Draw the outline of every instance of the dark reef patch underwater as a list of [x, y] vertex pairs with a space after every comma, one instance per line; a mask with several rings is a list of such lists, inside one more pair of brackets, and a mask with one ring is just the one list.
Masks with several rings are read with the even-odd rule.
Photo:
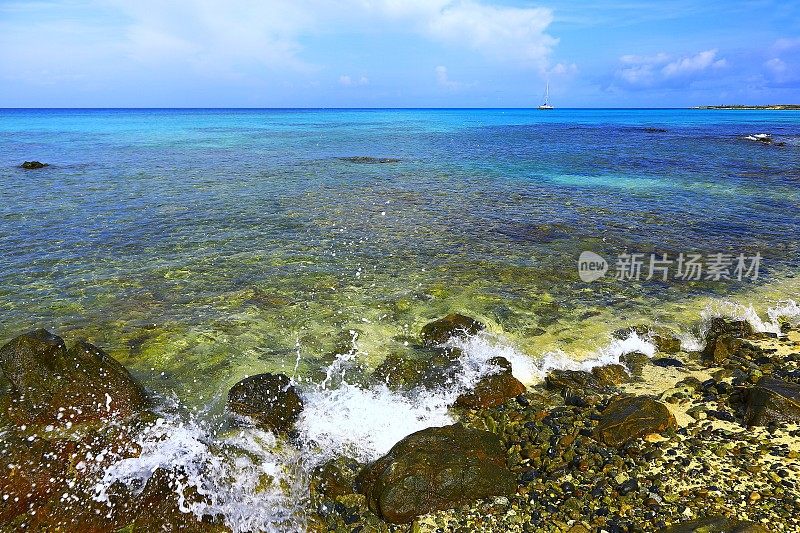
[[[0, 400], [0, 530], [371, 531], [797, 531], [800, 512], [800, 253], [800, 126], [789, 111], [617, 110], [254, 110], [0, 110], [0, 184], [10, 201], [0, 203]], [[589, 283], [579, 276], [578, 257], [587, 250], [604, 260], [607, 271]], [[700, 256], [703, 273], [687, 277], [685, 259]], [[624, 270], [625, 258], [640, 257], [640, 271]], [[20, 167], [33, 156], [49, 163], [46, 168]], [[737, 274], [739, 256], [749, 260]]]

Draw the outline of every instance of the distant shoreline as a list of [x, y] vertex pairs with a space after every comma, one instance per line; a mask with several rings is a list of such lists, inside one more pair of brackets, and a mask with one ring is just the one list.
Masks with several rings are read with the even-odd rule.
[[800, 104], [773, 104], [771, 105], [713, 105], [692, 107], [691, 109], [714, 110], [800, 110]]

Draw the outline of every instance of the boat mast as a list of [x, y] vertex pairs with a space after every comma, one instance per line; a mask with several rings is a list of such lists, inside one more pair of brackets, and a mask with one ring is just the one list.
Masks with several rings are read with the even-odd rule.
[[546, 90], [544, 100], [544, 104], [545, 106], [549, 105], [549, 79], [546, 83]]

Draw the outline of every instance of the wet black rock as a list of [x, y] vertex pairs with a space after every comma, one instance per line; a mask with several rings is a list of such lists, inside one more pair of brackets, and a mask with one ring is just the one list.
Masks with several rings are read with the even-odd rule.
[[716, 516], [697, 519], [673, 525], [663, 529], [661, 533], [769, 533], [763, 526], [751, 522], [732, 519], [722, 516]]
[[365, 164], [381, 164], [394, 163], [398, 163], [402, 160], [395, 158], [385, 158], [365, 156], [352, 156], [348, 157], [339, 157], [340, 160], [352, 163]]
[[745, 420], [748, 426], [766, 426], [772, 422], [781, 423], [795, 423], [800, 422], [800, 384], [791, 383], [765, 375], [758, 381], [754, 387], [747, 392], [745, 410]]
[[517, 487], [516, 476], [506, 467], [506, 450], [499, 438], [490, 432], [466, 428], [459, 424], [437, 428], [428, 428], [408, 436], [399, 442], [383, 457], [363, 470], [358, 477], [358, 483], [371, 509], [387, 521], [393, 523], [408, 523], [417, 516], [437, 510], [450, 509], [481, 498], [513, 495]]
[[37, 161], [24, 161], [19, 167], [27, 170], [40, 169], [49, 166], [48, 164]]
[[435, 346], [443, 344], [453, 337], [457, 337], [464, 338], [468, 336], [473, 335], [484, 329], [485, 326], [476, 320], [461, 314], [453, 313], [429, 323], [424, 326], [421, 331], [421, 338], [425, 346]]
[[287, 376], [283, 374], [275, 374], [265, 373], [246, 378], [234, 385], [228, 393], [228, 409], [235, 413], [252, 418], [260, 427], [281, 432], [289, 431], [298, 418], [303, 408], [303, 403], [297, 391]]
[[60, 421], [64, 423], [88, 420], [105, 420], [119, 416], [128, 417], [145, 406], [146, 399], [144, 390], [120, 363], [100, 349], [88, 343], [79, 341], [68, 350], [62, 338], [41, 329], [17, 337], [0, 349], [0, 368], [11, 384], [12, 391], [8, 413], [14, 419], [22, 422], [41, 423]]
[[595, 436], [597, 440], [611, 446], [619, 446], [630, 441], [652, 433], [660, 433], [676, 426], [675, 418], [664, 404], [644, 396], [635, 396], [633, 397], [620, 397], [614, 400], [602, 411], [600, 419], [595, 431]]
[[651, 360], [652, 364], [659, 367], [666, 368], [671, 367], [680, 368], [684, 366], [683, 362], [675, 358], [668, 358], [656, 358]]
[[510, 362], [501, 357], [495, 357], [488, 362], [501, 368], [501, 372], [482, 378], [472, 390], [459, 396], [456, 401], [456, 406], [474, 409], [493, 407], [522, 394], [526, 391], [526, 387], [512, 375], [512, 368]]
[[608, 387], [615, 386], [630, 381], [630, 375], [624, 366], [619, 364], [611, 364], [592, 368], [592, 375], [594, 375], [600, 385]]

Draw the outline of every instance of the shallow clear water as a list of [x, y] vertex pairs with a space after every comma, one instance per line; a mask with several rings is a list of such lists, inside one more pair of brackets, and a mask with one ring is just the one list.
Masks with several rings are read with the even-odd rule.
[[[782, 280], [797, 271], [800, 228], [800, 116], [792, 112], [665, 110], [390, 110], [0, 110], [0, 183], [6, 200], [0, 205], [0, 339], [30, 328], [46, 326], [70, 337], [83, 336], [111, 350], [153, 388], [173, 392], [188, 402], [222, 392], [245, 373], [298, 366], [297, 376], [318, 376], [337, 352], [349, 349], [356, 330], [362, 359], [373, 364], [403, 345], [429, 319], [452, 310], [477, 315], [533, 356], [558, 347], [578, 354], [602, 344], [610, 327], [643, 320], [665, 321], [671, 304], [753, 290], [753, 282], [663, 283], [606, 280], [589, 285], [577, 279], [576, 260], [582, 250], [598, 251], [611, 261], [620, 252], [762, 254], [761, 282]], [[338, 159], [350, 156], [397, 157], [400, 163], [360, 164]], [[742, 137], [767, 131], [787, 146], [766, 146]], [[52, 166], [29, 172], [14, 167], [34, 158]]]

